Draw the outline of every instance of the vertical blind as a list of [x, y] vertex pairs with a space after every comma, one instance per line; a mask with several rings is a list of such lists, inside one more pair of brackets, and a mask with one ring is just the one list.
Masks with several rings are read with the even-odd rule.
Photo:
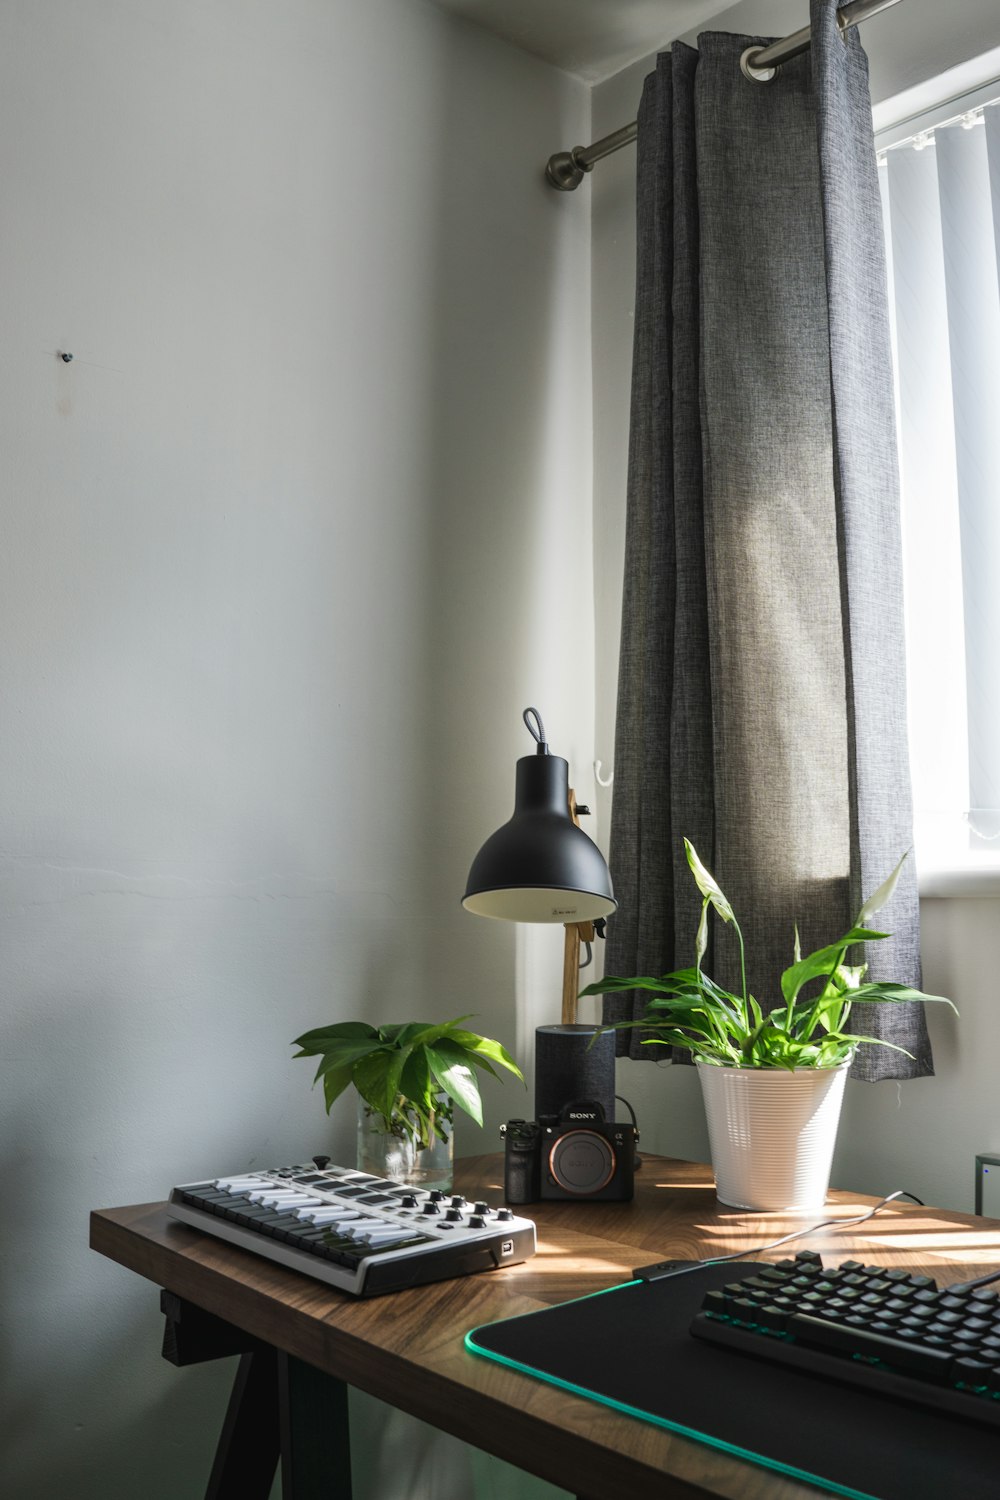
[[1000, 852], [1000, 101], [960, 113], [954, 101], [947, 109], [949, 120], [883, 152], [881, 180], [887, 242], [902, 484], [911, 747], [915, 799], [922, 850], [979, 846]]

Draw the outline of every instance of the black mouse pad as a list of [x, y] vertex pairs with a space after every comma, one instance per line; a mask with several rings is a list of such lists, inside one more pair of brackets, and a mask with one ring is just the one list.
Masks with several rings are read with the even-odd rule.
[[466, 1346], [473, 1352], [626, 1413], [779, 1472], [861, 1500], [1000, 1500], [1000, 1428], [988, 1427], [715, 1346], [692, 1336], [688, 1329], [706, 1291], [753, 1274], [758, 1266], [744, 1262], [713, 1266], [654, 1282], [636, 1281], [568, 1303], [474, 1329], [466, 1336]]

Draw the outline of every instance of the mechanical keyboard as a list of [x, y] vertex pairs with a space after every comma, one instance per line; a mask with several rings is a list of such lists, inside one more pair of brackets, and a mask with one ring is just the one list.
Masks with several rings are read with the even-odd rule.
[[931, 1278], [849, 1260], [827, 1269], [816, 1252], [800, 1252], [791, 1260], [755, 1267], [751, 1276], [707, 1293], [691, 1327], [692, 1335], [747, 1355], [798, 1367], [804, 1371], [995, 1427], [1000, 1427], [1000, 1297], [991, 1287], [939, 1289]]
[[172, 1188], [167, 1208], [169, 1216], [360, 1297], [370, 1296], [521, 1262], [535, 1253], [535, 1225], [504, 1206], [494, 1209], [484, 1202], [468, 1203], [461, 1195], [412, 1188], [351, 1169], [313, 1163], [240, 1174]]

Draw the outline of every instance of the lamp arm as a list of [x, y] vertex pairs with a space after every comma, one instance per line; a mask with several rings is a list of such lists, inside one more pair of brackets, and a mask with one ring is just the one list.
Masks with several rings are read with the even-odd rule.
[[[595, 929], [593, 920], [577, 923], [565, 924], [561, 1022], [565, 1025], [577, 1023], [577, 1007], [579, 988], [580, 948], [581, 941], [593, 944], [595, 937]], [[569, 810], [573, 823], [579, 828], [578, 806], [574, 790], [569, 788]]]

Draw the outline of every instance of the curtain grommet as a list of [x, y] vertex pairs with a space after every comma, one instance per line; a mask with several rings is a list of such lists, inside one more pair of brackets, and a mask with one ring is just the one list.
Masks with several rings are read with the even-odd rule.
[[761, 46], [751, 46], [742, 53], [740, 59], [740, 68], [746, 79], [759, 83], [771, 82], [776, 76], [779, 70], [777, 66], [757, 68], [753, 64], [753, 59], [764, 50]]

